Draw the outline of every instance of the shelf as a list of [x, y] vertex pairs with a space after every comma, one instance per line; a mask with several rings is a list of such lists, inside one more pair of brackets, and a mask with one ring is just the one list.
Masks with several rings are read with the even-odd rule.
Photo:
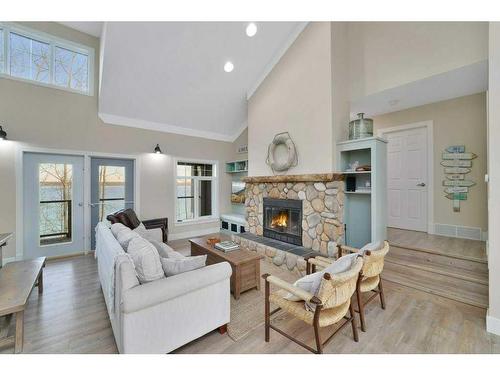
[[226, 162], [226, 167], [225, 169], [226, 173], [244, 173], [248, 172], [248, 160], [238, 160], [234, 161]]
[[367, 195], [371, 195], [371, 191], [345, 191], [345, 194], [354, 194]]
[[348, 172], [350, 171], [345, 171], [341, 173], [346, 174], [371, 174], [372, 171], [354, 171]]

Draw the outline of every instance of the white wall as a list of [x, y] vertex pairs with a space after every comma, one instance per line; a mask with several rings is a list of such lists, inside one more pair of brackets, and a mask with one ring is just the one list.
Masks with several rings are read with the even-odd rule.
[[[486, 114], [486, 93], [480, 93], [412, 108], [379, 116], [373, 118], [375, 131], [384, 128], [431, 120], [433, 121], [434, 158], [433, 163], [434, 191], [432, 192], [434, 200], [434, 217], [432, 223], [453, 225], [479, 228], [483, 231], [488, 231], [486, 192], [487, 187], [484, 179], [487, 157], [486, 148], [487, 140], [486, 133], [487, 127]], [[452, 208], [452, 201], [444, 197], [442, 182], [445, 178], [444, 169], [440, 164], [441, 160], [441, 154], [448, 145], [466, 145], [466, 151], [476, 153], [477, 158], [473, 160], [473, 166], [467, 178], [473, 180], [477, 184], [469, 189], [468, 200], [461, 202], [460, 212], [454, 212]]]
[[[0, 78], [0, 121], [8, 133], [9, 141], [0, 143], [0, 232], [16, 232], [16, 200], [22, 192], [22, 186], [16, 186], [16, 177], [15, 161], [17, 147], [24, 146], [120, 154], [139, 155], [141, 167], [140, 194], [141, 218], [168, 217], [170, 233], [176, 236], [192, 236], [192, 231], [218, 229], [219, 223], [176, 226], [175, 221], [173, 156], [188, 159], [218, 160], [222, 169], [225, 162], [233, 157], [235, 146], [231, 143], [215, 141], [199, 138], [117, 126], [108, 125], [99, 120], [97, 113], [97, 96], [87, 96], [13, 80]], [[95, 61], [99, 61], [99, 43], [98, 39], [54, 23], [27, 23], [24, 25], [70, 40], [93, 47], [96, 53]], [[219, 181], [219, 208], [221, 212], [230, 211], [230, 176], [222, 171]], [[15, 257], [15, 239], [4, 250], [4, 258]], [[153, 155], [152, 150], [158, 142], [166, 155]], [[97, 84], [98, 73], [96, 68], [95, 80]]]
[[488, 24], [484, 22], [351, 22], [349, 26], [349, 36], [351, 75], [351, 99], [355, 99], [404, 84], [471, 64], [488, 59]]
[[500, 227], [500, 150], [499, 146], [500, 142], [500, 22], [491, 22], [489, 28], [489, 83], [488, 106], [488, 173], [489, 177], [488, 192], [488, 219], [490, 228], [488, 246], [489, 286], [489, 308], [487, 318], [487, 331], [500, 335], [500, 231], [498, 230]]
[[297, 147], [299, 160], [297, 167], [290, 169], [290, 174], [331, 172], [333, 159], [332, 136], [331, 35], [330, 22], [315, 22], [309, 24], [303, 31], [249, 100], [248, 108], [249, 176], [272, 175], [272, 171], [265, 163], [269, 144], [271, 143], [275, 134], [288, 131]]

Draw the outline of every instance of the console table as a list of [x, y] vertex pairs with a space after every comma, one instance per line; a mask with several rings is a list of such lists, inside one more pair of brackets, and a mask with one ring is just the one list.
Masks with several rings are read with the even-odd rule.
[[13, 235], [13, 233], [0, 233], [0, 268], [2, 268], [3, 263], [3, 259], [2, 252], [3, 248], [12, 237]]
[[[4, 268], [0, 269], [0, 317], [5, 317], [5, 323], [0, 326], [0, 346], [10, 345], [14, 344], [14, 353], [21, 353], [23, 349], [24, 333], [24, 312], [30, 295], [34, 287], [37, 286], [39, 295], [43, 293], [43, 269], [46, 260], [45, 256], [33, 259], [8, 263]], [[13, 315], [15, 315], [15, 334], [7, 337], [9, 324]]]

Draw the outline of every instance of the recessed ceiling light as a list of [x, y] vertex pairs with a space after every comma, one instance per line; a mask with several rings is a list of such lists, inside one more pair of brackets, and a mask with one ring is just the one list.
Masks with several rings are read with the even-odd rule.
[[225, 63], [224, 67], [224, 71], [230, 73], [228, 72], [232, 72], [234, 68], [234, 66], [232, 62], [229, 61]]
[[253, 23], [249, 23], [246, 28], [246, 35], [249, 37], [253, 37], [257, 32], [257, 26], [256, 24], [252, 22]]

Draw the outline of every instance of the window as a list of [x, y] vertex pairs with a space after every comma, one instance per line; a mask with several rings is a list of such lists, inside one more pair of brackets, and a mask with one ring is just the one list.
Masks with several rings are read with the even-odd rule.
[[12, 24], [0, 24], [0, 73], [4, 76], [34, 82], [48, 86], [60, 88], [71, 91], [91, 95], [93, 84], [93, 49], [56, 38], [50, 35], [35, 31]]
[[4, 33], [3, 29], [0, 28], [0, 73], [3, 73], [4, 71], [5, 60], [4, 53], [5, 55], [4, 48]]
[[176, 218], [177, 222], [181, 222], [214, 216], [216, 211], [215, 196], [216, 188], [216, 164], [205, 162], [192, 162], [178, 161], [176, 167]]

